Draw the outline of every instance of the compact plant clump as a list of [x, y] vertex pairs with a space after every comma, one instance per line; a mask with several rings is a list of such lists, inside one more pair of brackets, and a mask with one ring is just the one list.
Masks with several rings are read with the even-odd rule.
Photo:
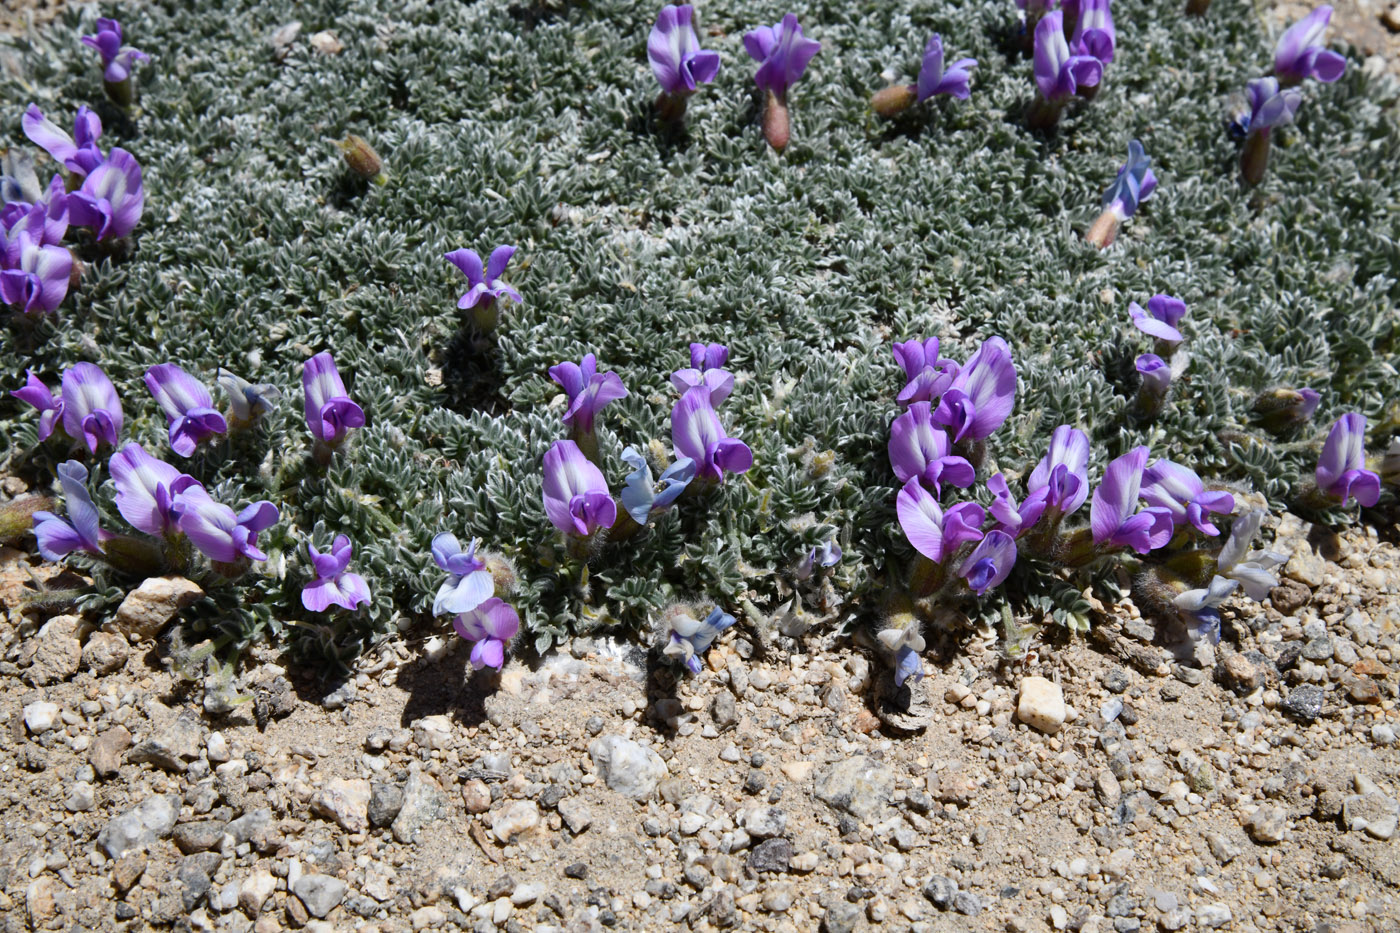
[[[183, 573], [207, 592], [186, 614], [190, 635], [232, 654], [265, 637], [338, 660], [436, 616], [471, 644], [471, 667], [501, 669], [512, 650], [543, 651], [570, 634], [652, 635], [660, 657], [697, 672], [712, 641], [739, 627], [764, 640], [839, 631], [886, 660], [891, 685], [911, 685], [930, 641], [1001, 629], [1014, 653], [1024, 622], [1082, 631], [1094, 613], [1089, 597], [1133, 596], [1153, 617], [1215, 640], [1227, 599], [1266, 599], [1282, 555], [1257, 542], [1283, 507], [1329, 522], [1393, 520], [1400, 448], [1394, 376], [1400, 253], [1386, 223], [1399, 201], [1393, 83], [1376, 79], [1321, 43], [1327, 7], [1284, 34], [1269, 70], [1258, 26], [1241, 5], [1197, 17], [1139, 1], [1026, 2], [1019, 35], [1015, 5], [910, 12], [864, 6], [788, 13], [771, 27], [773, 10], [704, 10], [704, 43], [692, 7], [582, 6], [533, 13], [499, 2], [446, 6], [300, 4], [297, 19], [334, 21], [347, 46], [339, 56], [249, 41], [293, 16], [288, 4], [133, 10], [122, 24], [144, 49], [200, 50], [146, 57], [124, 45], [122, 26], [75, 8], [0, 73], [1, 99], [35, 101], [7, 115], [0, 218], [0, 298], [10, 311], [0, 355], [10, 391], [0, 412], [6, 468], [61, 496], [6, 505], [0, 530], [28, 523], [45, 558], [71, 560], [95, 580], [78, 607], [101, 617], [148, 574]], [[875, 71], [883, 55], [925, 47], [914, 85]], [[960, 100], [914, 124], [877, 122], [942, 93]], [[945, 65], [943, 35], [970, 55]], [[485, 258], [460, 244], [502, 243]], [[754, 59], [757, 96], [738, 62]], [[1288, 153], [1263, 177], [1273, 144]], [[82, 36], [103, 53], [97, 75]]]

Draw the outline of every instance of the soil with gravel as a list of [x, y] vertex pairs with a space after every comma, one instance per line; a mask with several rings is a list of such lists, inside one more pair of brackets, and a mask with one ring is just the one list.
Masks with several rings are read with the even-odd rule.
[[304, 931], [497, 930], [1113, 930], [1400, 930], [1398, 695], [1400, 550], [1360, 527], [1337, 536], [1285, 515], [1278, 545], [1294, 554], [1268, 603], [1235, 603], [1216, 647], [1144, 621], [1130, 603], [1105, 607], [1088, 640], [1048, 637], [1015, 665], [974, 639], [934, 646], [908, 711], [891, 716], [876, 687], [889, 674], [834, 636], [760, 643], [733, 629], [712, 648], [702, 675], [679, 679], [636, 647], [578, 638], [541, 662], [472, 675], [458, 639], [438, 635], [389, 643], [341, 684], [304, 678], [269, 651], [255, 651], [233, 682], [180, 680], [171, 666], [165, 622], [183, 594], [150, 583], [108, 622], [20, 609], [26, 593], [63, 585], [60, 569], [14, 549], [0, 551], [0, 708], [7, 726], [0, 735], [0, 910], [6, 929]]

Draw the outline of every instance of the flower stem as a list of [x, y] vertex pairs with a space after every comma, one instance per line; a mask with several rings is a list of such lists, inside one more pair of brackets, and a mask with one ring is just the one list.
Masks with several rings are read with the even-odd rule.
[[763, 135], [775, 151], [782, 152], [788, 144], [790, 137], [790, 118], [785, 95], [779, 95], [770, 90], [766, 92], [766, 105], [762, 121]]

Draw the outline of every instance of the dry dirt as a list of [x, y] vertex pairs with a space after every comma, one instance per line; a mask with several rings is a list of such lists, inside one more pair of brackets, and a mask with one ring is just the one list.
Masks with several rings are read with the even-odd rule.
[[[19, 609], [19, 600], [58, 572], [15, 550], [3, 552], [0, 586], [9, 621], [0, 632], [1, 773], [0, 910], [6, 929], [378, 930], [471, 929], [1053, 930], [1400, 930], [1395, 813], [1400, 792], [1397, 549], [1358, 529], [1338, 539], [1286, 516], [1279, 539], [1294, 555], [1269, 605], [1238, 604], [1216, 649], [1170, 645], [1127, 604], [1109, 608], [1089, 641], [1041, 642], [1030, 661], [1009, 665], [974, 639], [929, 652], [924, 731], [899, 733], [872, 712], [871, 685], [885, 675], [854, 648], [829, 636], [760, 646], [733, 629], [712, 649], [703, 675], [676, 680], [638, 649], [579, 639], [533, 668], [513, 659], [501, 675], [470, 675], [456, 638], [407, 638], [366, 659], [346, 687], [299, 676], [270, 653], [251, 658], [230, 692], [173, 675], [166, 632], [155, 642], [92, 631], [80, 620]], [[1058, 682], [1068, 704], [1064, 726], [1048, 735], [1019, 722], [1018, 690], [1032, 674]], [[634, 764], [599, 760], [606, 741], [634, 740]], [[138, 804], [148, 816], [144, 839], [118, 833]]]

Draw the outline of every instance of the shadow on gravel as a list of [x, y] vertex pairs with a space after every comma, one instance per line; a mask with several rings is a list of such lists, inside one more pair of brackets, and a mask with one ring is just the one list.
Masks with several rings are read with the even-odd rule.
[[499, 674], [488, 669], [464, 674], [464, 654], [458, 651], [444, 651], [435, 660], [423, 655], [401, 669], [396, 685], [408, 694], [408, 699], [401, 716], [401, 725], [406, 726], [426, 716], [449, 715], [458, 724], [465, 727], [478, 726], [487, 719], [485, 698], [499, 690]]

